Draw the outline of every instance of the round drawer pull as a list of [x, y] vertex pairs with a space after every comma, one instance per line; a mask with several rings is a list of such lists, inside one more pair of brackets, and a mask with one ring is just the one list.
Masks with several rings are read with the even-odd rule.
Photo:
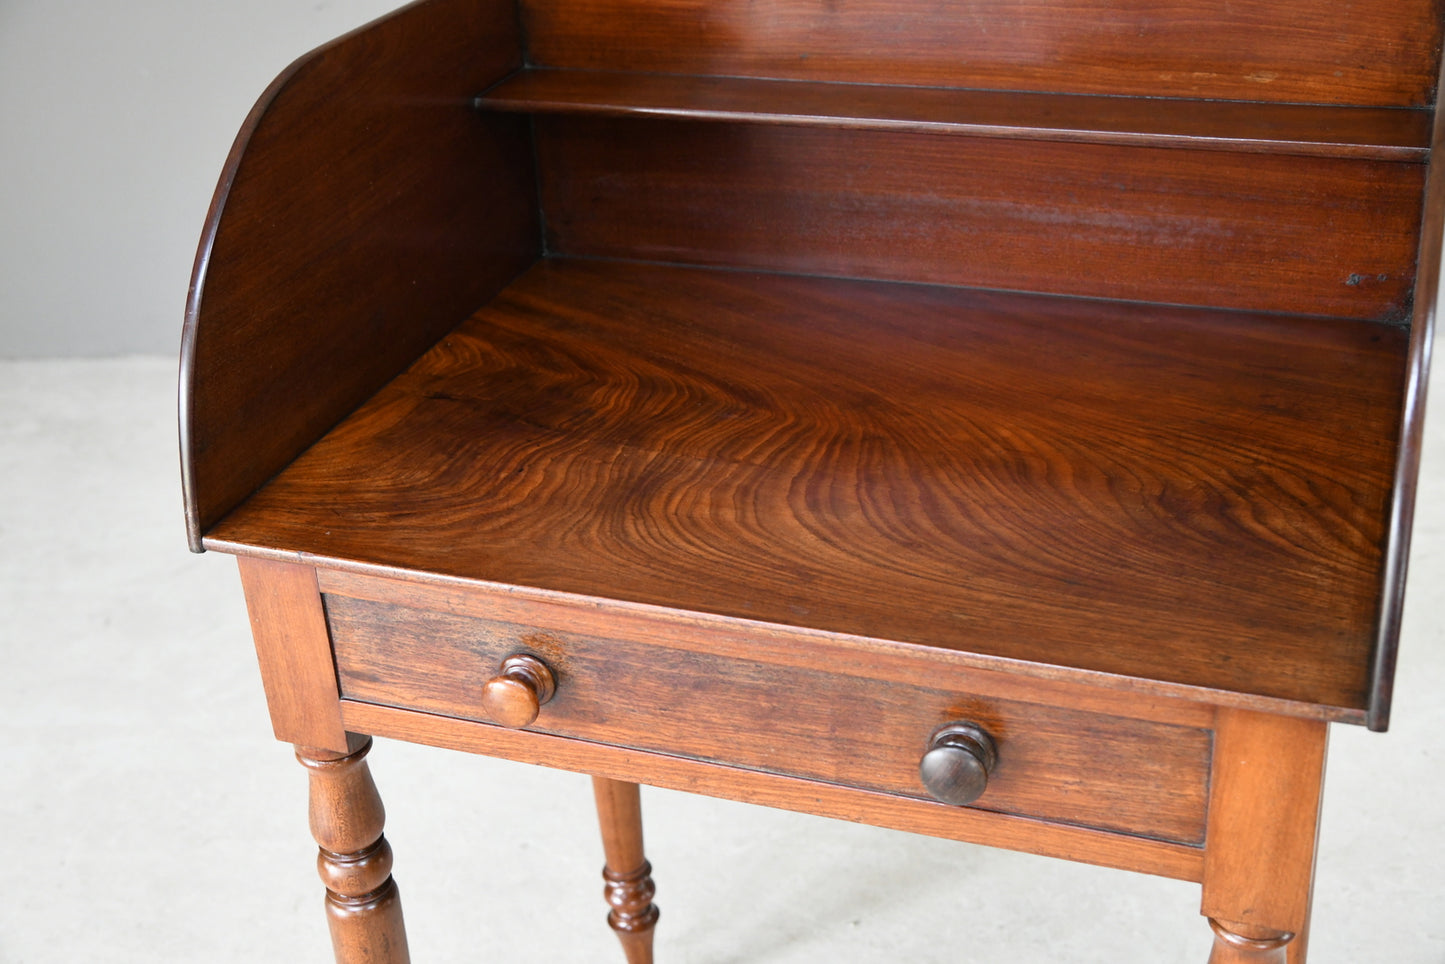
[[538, 658], [523, 654], [508, 657], [501, 665], [498, 674], [486, 683], [482, 691], [482, 705], [488, 717], [497, 724], [514, 729], [528, 726], [537, 719], [541, 707], [551, 699], [555, 691], [555, 678], [550, 668]]
[[965, 722], [954, 722], [940, 728], [930, 737], [929, 746], [920, 763], [920, 778], [932, 797], [943, 803], [960, 806], [972, 803], [983, 794], [990, 774], [997, 763], [997, 747], [992, 737], [981, 726]]

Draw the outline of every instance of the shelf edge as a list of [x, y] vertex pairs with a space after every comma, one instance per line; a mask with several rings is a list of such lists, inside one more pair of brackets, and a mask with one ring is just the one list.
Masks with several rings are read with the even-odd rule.
[[[942, 135], [1424, 163], [1430, 157], [1428, 111], [1307, 105], [1286, 105], [931, 88], [915, 88], [743, 78], [641, 74], [525, 68], [474, 98], [479, 111], [561, 114], [909, 132]], [[1328, 129], [1331, 118], [1338, 124], [1385, 126], [1394, 136], [1389, 144], [1348, 137], [1304, 136], [1310, 132]], [[1231, 113], [1246, 119], [1253, 110], [1262, 129], [1287, 123], [1293, 132], [1276, 136], [1227, 134]], [[1149, 117], [1152, 111], [1161, 122], [1152, 129], [1126, 121]], [[1019, 123], [1013, 117], [1038, 117], [1034, 123]], [[1168, 117], [1167, 108], [1179, 109], [1184, 116]], [[1092, 123], [1069, 123], [1072, 116]]]

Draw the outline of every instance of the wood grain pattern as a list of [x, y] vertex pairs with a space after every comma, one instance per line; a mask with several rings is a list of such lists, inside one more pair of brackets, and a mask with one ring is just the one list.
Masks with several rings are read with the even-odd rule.
[[[1369, 728], [1378, 731], [1387, 730], [1389, 722], [1420, 462], [1426, 394], [1437, 320], [1442, 244], [1445, 239], [1445, 179], [1437, 161], [1432, 161], [1426, 187], [1408, 365], [1407, 381], [1401, 408], [1401, 431], [1389, 525], [1384, 594], [1373, 659]], [[1432, 135], [1432, 159], [1445, 157], [1445, 116], [1436, 111]], [[1442, 86], [1445, 90], [1445, 65], [1442, 65]]]
[[556, 254], [626, 258], [848, 277], [911, 281], [1180, 304], [1404, 321], [1412, 289], [1424, 167], [1409, 163], [952, 137], [901, 132], [542, 115], [535, 120], [548, 248]]
[[1005, 700], [984, 693], [948, 691], [916, 681], [929, 679], [929, 661], [919, 656], [912, 684], [893, 684], [736, 658], [710, 656], [617, 638], [553, 636], [522, 625], [456, 617], [328, 595], [327, 603], [344, 697], [490, 723], [480, 695], [499, 658], [513, 652], [541, 655], [557, 674], [557, 693], [530, 728], [538, 731], [928, 799], [918, 768], [932, 733], [943, 723], [967, 719], [984, 727], [998, 741], [999, 762], [977, 807], [1190, 844], [1202, 843], [1211, 742], [1207, 731], [1080, 712], [1069, 708]]
[[623, 264], [550, 260], [536, 267], [213, 531], [213, 543], [239, 552], [250, 546], [911, 643], [1358, 711], [1365, 706], [1406, 333], [1386, 326]]
[[391, 874], [393, 859], [391, 848], [383, 834], [385, 812], [366, 760], [372, 741], [364, 737], [348, 755], [307, 747], [297, 747], [297, 759], [308, 769], [309, 782], [309, 815], [312, 833], [318, 845], [317, 869], [326, 888], [326, 910], [337, 964], [409, 964], [410, 958], [398, 888]]
[[485, 713], [488, 721], [513, 728], [523, 728], [536, 720], [542, 706], [549, 702], [555, 690], [555, 679], [549, 667], [534, 656], [528, 654], [504, 655], [498, 673], [485, 683], [480, 692], [479, 704]]
[[604, 893], [610, 906], [608, 921], [621, 942], [628, 964], [653, 964], [653, 940], [660, 910], [651, 902], [655, 892], [650, 865], [644, 854], [640, 793], [638, 784], [594, 776], [593, 785], [605, 855], [603, 874], [605, 884]]
[[1002, 699], [1071, 707], [1080, 711], [1191, 728], [1212, 728], [1217, 705], [1305, 716], [1324, 719], [1316, 707], [1211, 691], [1206, 702], [1193, 702], [1202, 695], [1188, 687], [1076, 671], [943, 649], [922, 651], [915, 645], [804, 629], [514, 587], [496, 587], [424, 573], [412, 573], [405, 579], [370, 575], [330, 568], [317, 571], [322, 592], [401, 607], [529, 626], [544, 634], [624, 638], [641, 644], [885, 682], [917, 685], [921, 659], [926, 660], [929, 684], [942, 689], [987, 693]]
[[[311, 772], [311, 814], [338, 962], [407, 961], [405, 934], [362, 731], [593, 773], [606, 854], [606, 894], [631, 964], [650, 964], [655, 906], [640, 824], [639, 782], [1201, 882], [1216, 964], [1305, 964], [1327, 719], [1387, 724], [1445, 217], [1437, 115], [1445, 0], [982, 0], [954, 5], [875, 0], [421, 0], [297, 62], [261, 97], [228, 158], [196, 261], [182, 355], [182, 458], [190, 545], [238, 552], [274, 724]], [[926, 779], [950, 807], [929, 799], [917, 763], [945, 723], [960, 781]]]
[[238, 563], [268, 706], [275, 734], [280, 741], [343, 753], [352, 749], [340, 718], [336, 677], [332, 657], [330, 636], [313, 567], [242, 557]]
[[372, 704], [343, 701], [343, 717], [352, 729], [422, 744], [494, 756], [615, 779], [929, 835], [1193, 881], [1202, 879], [1203, 850], [1195, 847], [1065, 825], [827, 784], [642, 751], [601, 745], [529, 731], [521, 731]]
[[1220, 710], [1216, 730], [1203, 889], [1202, 912], [1212, 918], [1232, 922], [1237, 933], [1249, 927], [1270, 929], [1293, 935], [1308, 928], [1328, 729], [1324, 723], [1232, 710]]
[[194, 271], [183, 338], [180, 413], [185, 502], [192, 548], [200, 551], [200, 534], [522, 270], [539, 252], [533, 169], [525, 119], [511, 117], [477, 118], [471, 97], [521, 63], [515, 8], [508, 0], [429, 0], [405, 8], [298, 61], [266, 91], [238, 136], [209, 213]]
[[577, 70], [529, 68], [512, 75], [477, 98], [479, 108], [539, 113], [591, 114], [891, 130], [1007, 138], [1423, 162], [1429, 155], [1431, 113], [1427, 110], [1369, 109], [1314, 105], [1253, 103], [929, 88]]
[[1418, 106], [1432, 104], [1441, 39], [1441, 15], [1438, 0], [1317, 0], [1304, 6], [1261, 0], [1160, 0], [1005, 0], [920, 6], [905, 0], [862, 0], [845, 4], [794, 0], [522, 0], [530, 63], [537, 66], [955, 87], [1311, 103]]

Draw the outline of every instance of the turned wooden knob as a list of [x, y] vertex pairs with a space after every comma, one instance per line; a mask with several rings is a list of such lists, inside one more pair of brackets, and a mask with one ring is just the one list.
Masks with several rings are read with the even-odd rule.
[[929, 746], [920, 763], [920, 778], [930, 794], [940, 802], [960, 806], [970, 804], [979, 798], [986, 788], [989, 776], [997, 762], [997, 747], [991, 736], [980, 725], [964, 722], [954, 722], [940, 728], [930, 737]]
[[482, 705], [488, 717], [495, 723], [510, 728], [524, 728], [536, 720], [541, 707], [551, 699], [555, 691], [555, 678], [550, 668], [537, 657], [522, 654], [508, 657], [501, 665], [499, 673], [485, 684], [482, 693]]

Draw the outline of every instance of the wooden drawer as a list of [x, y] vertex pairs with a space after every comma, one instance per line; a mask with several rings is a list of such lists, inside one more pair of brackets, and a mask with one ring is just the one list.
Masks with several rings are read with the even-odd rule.
[[929, 800], [917, 771], [931, 733], [943, 723], [964, 719], [984, 726], [998, 742], [999, 762], [976, 808], [1194, 845], [1203, 843], [1211, 744], [1209, 729], [929, 685], [937, 677], [926, 649], [912, 655], [917, 670], [884, 680], [833, 670], [709, 650], [692, 637], [683, 645], [594, 636], [531, 622], [525, 624], [332, 594], [324, 598], [343, 698], [486, 722], [480, 690], [509, 654], [530, 653], [546, 661], [556, 676], [556, 693], [531, 728], [542, 732]]

